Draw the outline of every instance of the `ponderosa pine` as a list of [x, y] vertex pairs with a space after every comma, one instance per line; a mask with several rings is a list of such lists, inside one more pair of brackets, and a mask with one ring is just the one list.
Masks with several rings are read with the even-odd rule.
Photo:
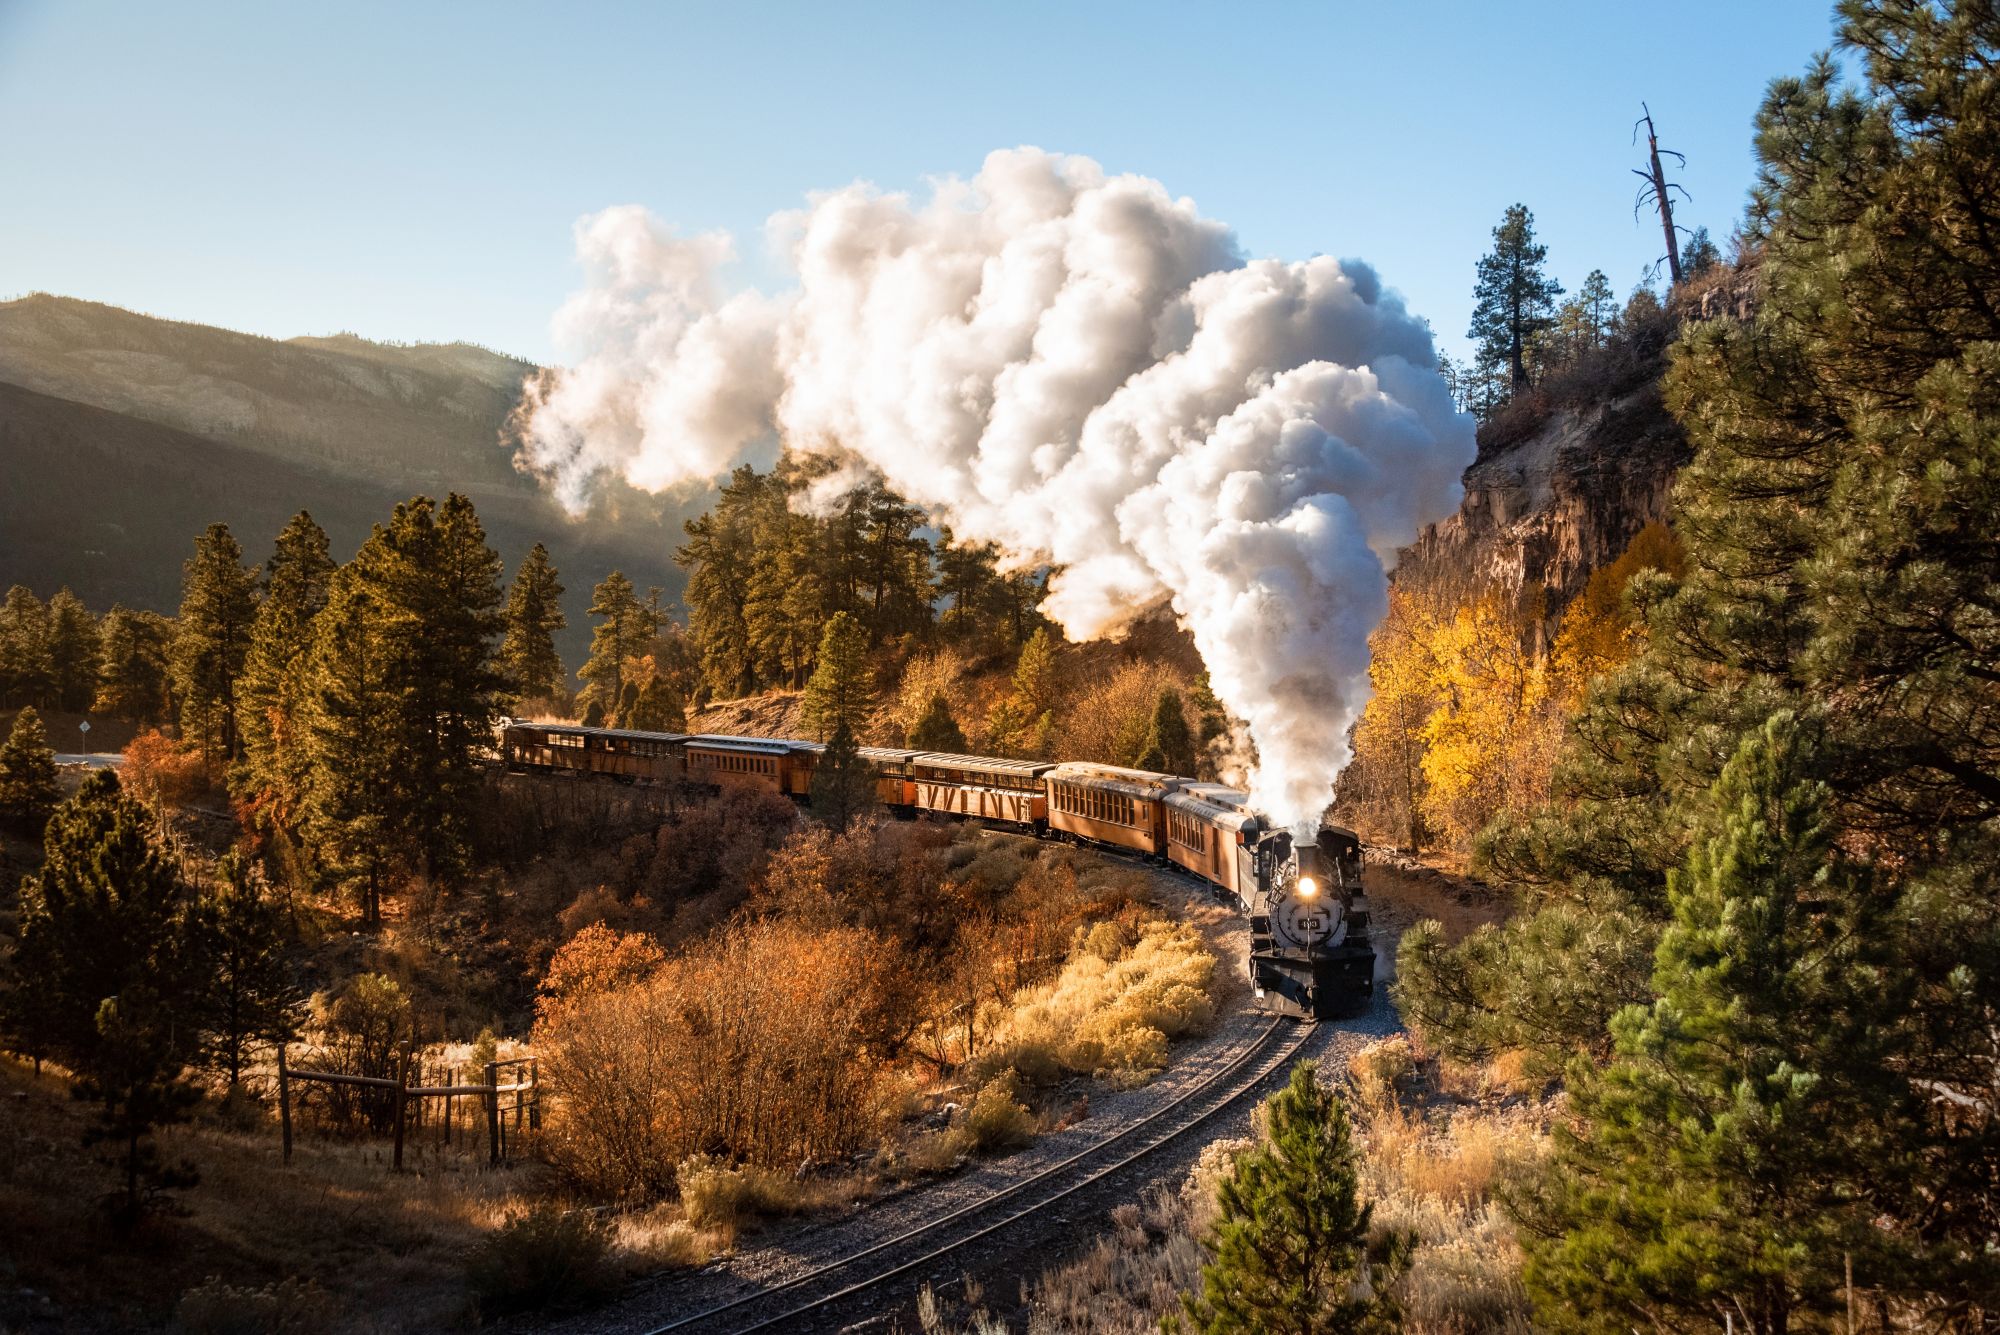
[[185, 563], [182, 600], [175, 624], [176, 634], [172, 657], [174, 690], [179, 702], [182, 739], [200, 750], [208, 766], [219, 767], [236, 757], [239, 737], [236, 714], [236, 690], [249, 648], [257, 594], [257, 569], [243, 564], [241, 548], [226, 524], [214, 523], [195, 542], [195, 554]]
[[54, 753], [40, 717], [32, 707], [23, 707], [15, 717], [5, 744], [0, 746], [0, 823], [37, 840], [62, 798]]
[[511, 692], [516, 700], [554, 700], [563, 696], [565, 672], [553, 635], [567, 626], [560, 600], [564, 590], [546, 547], [538, 542], [518, 567], [508, 595], [505, 632], [499, 659], [509, 678]]
[[1201, 1335], [1339, 1335], [1396, 1330], [1400, 1315], [1386, 1290], [1408, 1257], [1405, 1239], [1373, 1236], [1372, 1205], [1360, 1199], [1357, 1148], [1341, 1098], [1317, 1079], [1317, 1063], [1306, 1061], [1294, 1066], [1287, 1086], [1265, 1101], [1266, 1127], [1257, 1145], [1241, 1155], [1217, 1189], [1219, 1212], [1209, 1243], [1214, 1259], [1202, 1267], [1201, 1293], [1183, 1299], [1189, 1324]]
[[303, 717], [306, 674], [303, 661], [312, 643], [312, 622], [325, 605], [335, 564], [330, 556], [328, 537], [308, 513], [301, 510], [281, 530], [265, 572], [237, 694], [237, 719], [244, 752], [231, 786], [260, 806], [280, 825], [291, 825], [303, 801], [310, 760]]

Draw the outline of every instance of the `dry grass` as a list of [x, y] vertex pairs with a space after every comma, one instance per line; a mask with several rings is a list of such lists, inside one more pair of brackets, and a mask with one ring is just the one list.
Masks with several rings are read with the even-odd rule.
[[[69, 1099], [65, 1082], [51, 1071], [38, 1080], [22, 1064], [0, 1058], [0, 1302], [0, 1330], [41, 1329], [49, 1311], [61, 1312], [65, 1331], [94, 1332], [159, 1327], [174, 1319], [190, 1331], [354, 1332], [379, 1335], [462, 1327], [474, 1316], [465, 1259], [509, 1217], [552, 1199], [550, 1174], [533, 1164], [487, 1169], [482, 1145], [446, 1152], [431, 1144], [410, 1144], [403, 1174], [392, 1173], [385, 1143], [329, 1140], [301, 1134], [290, 1167], [282, 1165], [278, 1131], [265, 1110], [242, 1101], [160, 1134], [162, 1156], [194, 1163], [202, 1181], [180, 1197], [185, 1216], [154, 1218], [137, 1237], [123, 1241], [104, 1229], [92, 1201], [112, 1185], [112, 1172], [80, 1144], [89, 1109]], [[626, 1274], [705, 1263], [728, 1239], [684, 1223], [677, 1208], [612, 1219], [611, 1262]]]
[[1418, 1246], [1401, 1290], [1406, 1330], [1454, 1335], [1470, 1332], [1525, 1332], [1530, 1328], [1527, 1301], [1519, 1278], [1520, 1256], [1511, 1225], [1493, 1197], [1495, 1184], [1509, 1163], [1537, 1157], [1547, 1150], [1539, 1109], [1494, 1101], [1493, 1092], [1508, 1082], [1506, 1070], [1454, 1070], [1442, 1081], [1437, 1062], [1424, 1059], [1400, 1036], [1365, 1048], [1350, 1063], [1356, 1081], [1355, 1114], [1363, 1156], [1363, 1183], [1379, 1225], [1416, 1235]]
[[[1406, 1330], [1421, 1335], [1525, 1334], [1531, 1329], [1512, 1225], [1493, 1198], [1494, 1185], [1510, 1161], [1544, 1152], [1540, 1110], [1530, 1105], [1447, 1100], [1437, 1088], [1436, 1066], [1402, 1038], [1393, 1038], [1366, 1048], [1349, 1063], [1356, 1087], [1350, 1100], [1362, 1156], [1362, 1189], [1378, 1227], [1413, 1234], [1418, 1242], [1410, 1269], [1397, 1286]], [[1128, 1335], [1159, 1329], [1160, 1318], [1179, 1312], [1180, 1294], [1198, 1289], [1206, 1253], [1201, 1241], [1214, 1221], [1214, 1186], [1248, 1142], [1211, 1144], [1179, 1193], [1155, 1193], [1113, 1212], [1110, 1231], [1082, 1255], [1043, 1274], [1034, 1289], [1030, 1331]], [[1500, 1073], [1492, 1073], [1485, 1085], [1501, 1085]]]
[[1010, 1066], [1031, 1081], [1045, 1082], [1064, 1071], [1106, 1076], [1123, 1085], [1142, 1083], [1166, 1067], [1169, 1041], [1205, 1032], [1214, 1019], [1213, 984], [1218, 963], [1198, 930], [1191, 925], [1156, 922], [1141, 926], [1137, 940], [1126, 946], [1119, 928], [1110, 922], [1079, 930], [1062, 972], [1050, 983], [1020, 990], [1012, 1000], [1012, 1013], [998, 1023], [1004, 1034], [988, 1064]]

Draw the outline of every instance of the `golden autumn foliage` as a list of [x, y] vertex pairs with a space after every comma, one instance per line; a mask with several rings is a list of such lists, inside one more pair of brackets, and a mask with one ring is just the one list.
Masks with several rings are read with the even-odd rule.
[[1643, 643], [1644, 627], [1626, 599], [1627, 586], [1641, 571], [1658, 570], [1678, 579], [1685, 569], [1686, 557], [1679, 541], [1665, 524], [1655, 520], [1642, 529], [1617, 559], [1593, 573], [1581, 594], [1566, 609], [1551, 652], [1551, 686], [1567, 711], [1579, 704], [1591, 680], [1620, 668], [1636, 654]]
[[1597, 571], [1556, 622], [1552, 642], [1538, 595], [1514, 599], [1494, 589], [1463, 605], [1442, 604], [1406, 590], [1392, 590], [1388, 614], [1372, 640], [1372, 698], [1355, 732], [1356, 762], [1342, 785], [1345, 816], [1371, 835], [1417, 850], [1435, 844], [1462, 855], [1482, 827], [1502, 810], [1521, 810], [1539, 803], [1548, 790], [1564, 719], [1576, 709], [1593, 679], [1622, 667], [1641, 647], [1645, 627], [1625, 596], [1633, 577], [1652, 569], [1677, 575], [1685, 562], [1678, 541], [1663, 523], [1644, 527], [1617, 559]]
[[[571, 995], [536, 1026], [535, 1041], [553, 1102], [547, 1129], [548, 1157], [569, 1179], [596, 1194], [625, 1198], [664, 1195], [676, 1189], [678, 1165], [697, 1152], [755, 1165], [788, 1167], [845, 1154], [869, 1142], [878, 1125], [877, 1063], [869, 1059], [862, 1036], [877, 1002], [883, 962], [880, 940], [862, 929], [741, 920], [657, 967], [639, 983]], [[626, 958], [643, 956], [643, 946], [626, 949]]]

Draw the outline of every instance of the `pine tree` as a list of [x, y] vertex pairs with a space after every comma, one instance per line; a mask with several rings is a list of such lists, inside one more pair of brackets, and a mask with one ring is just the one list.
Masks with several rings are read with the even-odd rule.
[[931, 624], [933, 594], [930, 544], [918, 531], [926, 521], [925, 513], [876, 483], [865, 492], [865, 527], [862, 539], [865, 587], [863, 617], [872, 647], [891, 638], [923, 631]]
[[965, 754], [969, 749], [967, 740], [951, 713], [949, 702], [942, 692], [933, 694], [927, 707], [908, 737], [906, 744], [912, 750], [950, 754]]
[[379, 923], [381, 901], [397, 868], [406, 860], [405, 828], [398, 817], [402, 748], [392, 724], [397, 697], [393, 665], [380, 628], [382, 616], [358, 568], [359, 556], [332, 581], [328, 606], [314, 621], [314, 640], [306, 680], [306, 716], [312, 762], [307, 793], [307, 827], [334, 877], [356, 888], [365, 924]]
[[1494, 248], [1478, 262], [1473, 314], [1468, 336], [1478, 344], [1482, 359], [1508, 368], [1510, 396], [1524, 391], [1529, 385], [1528, 366], [1534, 342], [1552, 323], [1555, 299], [1563, 294], [1562, 286], [1543, 272], [1547, 248], [1535, 242], [1532, 213], [1522, 204], [1510, 206], [1493, 232]]
[[54, 699], [58, 708], [68, 712], [85, 712], [91, 708], [96, 694], [102, 649], [98, 624], [83, 603], [67, 588], [61, 588], [48, 605], [49, 651]]
[[721, 490], [715, 510], [685, 523], [688, 541], [676, 551], [676, 562], [690, 573], [685, 597], [689, 613], [689, 630], [701, 661], [702, 677], [709, 694], [730, 698], [755, 689], [755, 656], [745, 610], [753, 573], [754, 538], [751, 503], [765, 482], [747, 465], [739, 467]]
[[182, 739], [199, 748], [211, 768], [233, 759], [237, 753], [236, 690], [250, 644], [250, 630], [256, 607], [256, 569], [243, 565], [241, 548], [225, 524], [215, 523], [195, 543], [195, 555], [185, 564], [182, 598], [173, 653], [173, 683], [180, 702]]
[[1582, 1131], [1558, 1130], [1558, 1155], [1524, 1236], [1530, 1255], [1528, 1281], [1549, 1301], [1622, 1329], [1634, 1321], [1665, 1329], [1730, 1311], [1752, 1335], [1782, 1335], [1808, 1310], [1831, 1315], [1846, 1258], [1867, 1281], [1908, 1266], [1900, 1251], [1915, 1243], [1876, 1227], [1884, 1200], [1854, 1191], [1850, 1164], [1923, 1176], [1910, 1154], [1921, 1103], [1895, 1069], [1894, 1016], [1912, 996], [1884, 967], [1888, 939], [1874, 887], [1839, 856], [1813, 728], [1782, 710], [1747, 739], [1714, 786], [1712, 832], [1668, 886], [1672, 920], [1657, 946], [1651, 1005], [1629, 1007], [1612, 1022], [1616, 1053], [1605, 1071], [1584, 1075], [1571, 1089]]
[[233, 852], [218, 864], [219, 884], [196, 905], [193, 935], [196, 962], [202, 979], [196, 1017], [203, 1035], [203, 1054], [209, 1066], [225, 1075], [231, 1087], [238, 1084], [251, 1047], [258, 1042], [284, 1040], [295, 1027], [302, 1004], [286, 955], [288, 936], [281, 910], [268, 894], [249, 859]]
[[32, 707], [23, 707], [15, 718], [5, 745], [0, 747], [0, 822], [32, 838], [38, 838], [62, 798], [54, 754], [39, 716]]
[[1691, 233], [1681, 252], [1682, 281], [1686, 282], [1700, 277], [1720, 263], [1721, 255], [1705, 226], [1697, 226]]
[[113, 773], [92, 774], [72, 800], [59, 807], [46, 832], [44, 866], [23, 882], [14, 987], [9, 996], [9, 1030], [31, 1054], [56, 1056], [75, 1069], [87, 1068], [98, 1041], [98, 1012], [104, 1001], [138, 985], [148, 988], [170, 1006], [185, 1000], [187, 976], [183, 916], [185, 888], [173, 865], [150, 839], [151, 819], [143, 806], [122, 791]]
[[277, 824], [288, 826], [303, 799], [309, 761], [302, 718], [306, 686], [304, 658], [312, 643], [312, 620], [325, 607], [333, 566], [327, 536], [307, 512], [301, 511], [282, 529], [264, 573], [263, 592], [251, 625], [250, 644], [237, 690], [237, 716], [244, 761], [233, 778], [237, 792], [271, 804]]
[[1372, 1205], [1359, 1199], [1357, 1154], [1341, 1099], [1317, 1080], [1316, 1064], [1307, 1060], [1294, 1067], [1287, 1087], [1266, 1101], [1268, 1128], [1259, 1145], [1243, 1154], [1218, 1189], [1219, 1216], [1210, 1243], [1215, 1259], [1202, 1267], [1202, 1294], [1183, 1299], [1191, 1325], [1203, 1335], [1256, 1335], [1278, 1331], [1312, 1335], [1395, 1330], [1399, 1324], [1398, 1310], [1385, 1291], [1406, 1257], [1407, 1242], [1390, 1237], [1371, 1247]]
[[565, 670], [553, 638], [567, 624], [559, 602], [564, 590], [546, 547], [538, 542], [519, 566], [508, 596], [505, 636], [499, 656], [516, 700], [559, 700], [563, 695]]
[[1593, 351], [1604, 347], [1616, 329], [1619, 309], [1614, 292], [1607, 277], [1601, 269], [1593, 269], [1586, 277], [1577, 294], [1577, 300], [1584, 315], [1590, 340], [1589, 347]]
[[1161, 689], [1147, 738], [1137, 762], [1137, 768], [1186, 777], [1194, 777], [1197, 763], [1194, 737], [1188, 726], [1180, 693], [1169, 687]]
[[103, 999], [94, 1018], [95, 1043], [88, 1058], [79, 1065], [73, 1095], [100, 1104], [99, 1121], [84, 1133], [85, 1144], [111, 1144], [126, 1183], [123, 1195], [110, 1204], [113, 1225], [127, 1232], [137, 1226], [160, 1191], [195, 1186], [199, 1176], [190, 1163], [165, 1164], [150, 1137], [156, 1128], [186, 1120], [201, 1100], [201, 1091], [183, 1078], [183, 1048], [172, 1002], [142, 982]]
[[638, 693], [629, 719], [624, 726], [646, 731], [677, 733], [686, 730], [685, 704], [662, 677], [649, 676], [644, 687]]
[[0, 612], [0, 705], [33, 705], [46, 708], [54, 704], [55, 675], [47, 610], [27, 587], [17, 585], [10, 588]]
[[873, 805], [876, 797], [874, 776], [868, 764], [860, 758], [853, 732], [845, 718], [838, 718], [813, 773], [810, 798], [814, 815], [835, 831], [843, 831]]
[[453, 492], [440, 507], [424, 496], [398, 506], [387, 528], [379, 528], [354, 563], [370, 598], [395, 707], [376, 722], [389, 737], [396, 763], [394, 812], [400, 827], [397, 843], [411, 851], [415, 870], [428, 879], [454, 882], [464, 870], [472, 806], [477, 800], [481, 771], [479, 751], [488, 741], [506, 683], [493, 656], [504, 628], [500, 558], [488, 545], [471, 502]]
[[995, 707], [988, 721], [988, 728], [998, 745], [1033, 756], [1046, 753], [1053, 737], [1055, 708], [1059, 697], [1057, 648], [1046, 628], [1037, 628], [1021, 648], [1012, 684], [1012, 694]]
[[639, 598], [629, 578], [615, 570], [594, 589], [589, 613], [601, 620], [594, 631], [589, 658], [577, 675], [588, 684], [583, 696], [586, 703], [600, 703], [607, 713], [619, 709], [628, 680], [630, 659], [642, 655], [660, 628], [657, 611]]
[[[1756, 313], [1692, 324], [1674, 347], [1665, 394], [1696, 452], [1677, 483], [1674, 528], [1688, 549], [1685, 574], [1634, 580], [1627, 592], [1647, 626], [1645, 649], [1587, 693], [1548, 806], [1489, 828], [1478, 855], [1489, 874], [1517, 885], [1525, 911], [1452, 949], [1406, 934], [1397, 986], [1428, 1038], [1448, 1050], [1463, 1037], [1540, 1051], [1551, 1064], [1604, 1057], [1611, 1019], [1655, 1014], [1655, 978], [1591, 977], [1554, 1009], [1520, 1017], [1525, 980], [1578, 978], [1606, 959], [1649, 958], [1685, 910], [1676, 897], [1711, 832], [1703, 821], [1723, 764], [1785, 709], [1823, 726], [1814, 775], [1825, 783], [1833, 844], [1863, 865], [1881, 924], [1875, 998], [1860, 1005], [1907, 1096], [1923, 1114], [1870, 1144], [1852, 1139], [1882, 1114], [1865, 1082], [1840, 1098], [1849, 1125], [1818, 1148], [1836, 1162], [1802, 1176], [1843, 1182], [1814, 1223], [1781, 1212], [1761, 1228], [1780, 1243], [1822, 1226], [1838, 1232], [1852, 1203], [1866, 1201], [1877, 1246], [1903, 1245], [1904, 1255], [1855, 1278], [1890, 1310], [1991, 1310], [2000, 1275], [1989, 1241], [2000, 1231], [2000, 1149], [1984, 1116], [2000, 1051], [2000, 914], [1990, 890], [2000, 855], [2000, 545], [1992, 541], [2000, 490], [2000, 247], [1986, 202], [2000, 190], [2000, 121], [1992, 113], [1992, 71], [2000, 45], [1989, 7], [1857, 1], [1842, 6], [1840, 36], [1863, 83], [1849, 88], [1831, 59], [1773, 84], [1755, 125], [1759, 172], [1745, 238], [1760, 259]], [[1725, 1271], [1774, 1322], [1793, 1284], [1815, 1283], [1762, 1254]], [[1724, 1129], [1750, 1136], [1772, 1092], [1754, 1087], [1742, 1121]], [[1635, 294], [1627, 322], [1657, 321], [1657, 301]], [[1662, 1015], [1647, 1041], [1676, 1042]], [[1824, 918], [1838, 922], [1844, 900], [1829, 894]], [[1577, 1215], [1579, 1236], [1601, 1226], [1587, 1211]]]
[[822, 634], [815, 671], [801, 702], [801, 723], [814, 738], [829, 740], [843, 725], [852, 735], [866, 725], [873, 697], [867, 633], [856, 619], [843, 612], [829, 620]]
[[117, 718], [140, 723], [153, 722], [167, 715], [171, 647], [175, 638], [171, 622], [158, 614], [114, 606], [102, 624], [100, 677], [94, 708]]

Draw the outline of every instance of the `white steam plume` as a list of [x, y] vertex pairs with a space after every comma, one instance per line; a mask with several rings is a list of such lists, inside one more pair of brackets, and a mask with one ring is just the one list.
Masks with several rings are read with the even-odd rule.
[[1278, 822], [1315, 823], [1348, 756], [1345, 734], [1369, 696], [1367, 638], [1386, 611], [1386, 568], [1423, 525], [1454, 511], [1474, 448], [1471, 420], [1454, 411], [1427, 330], [1363, 263], [1243, 261], [1231, 231], [1145, 177], [1107, 177], [1092, 160], [1026, 148], [993, 153], [973, 179], [944, 178], [922, 202], [857, 183], [769, 221], [797, 279], [782, 297], [722, 293], [714, 273], [731, 252], [727, 237], [678, 238], [639, 207], [612, 208], [577, 225], [589, 285], [563, 307], [556, 328], [575, 366], [532, 383], [519, 418], [522, 460], [577, 505], [604, 471], [654, 491], [773, 457], [777, 446], [839, 458], [845, 483], [870, 470], [970, 540], [995, 542], [1020, 561], [1059, 565], [1046, 608], [1074, 640], [1118, 634], [1141, 613], [1166, 601], [1195, 638], [1219, 699], [1248, 725], [1258, 753], [1251, 795]]

